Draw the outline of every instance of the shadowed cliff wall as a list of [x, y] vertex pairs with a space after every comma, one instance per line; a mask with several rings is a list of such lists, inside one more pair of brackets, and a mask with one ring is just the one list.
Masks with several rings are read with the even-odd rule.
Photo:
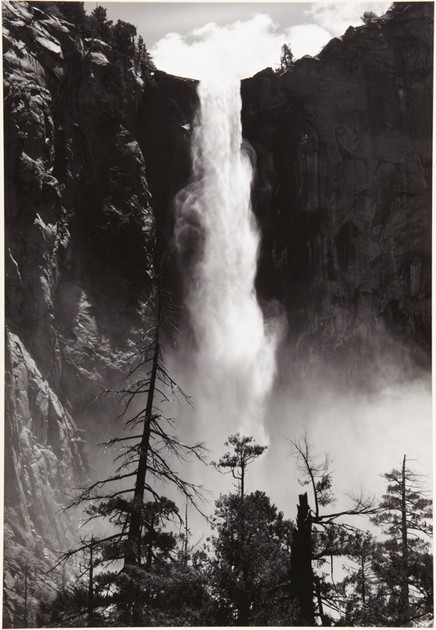
[[433, 15], [433, 3], [398, 3], [385, 17], [371, 24], [349, 29], [341, 39], [334, 38], [316, 58], [304, 57], [279, 76], [268, 70], [242, 82], [244, 134], [256, 152], [256, 175], [253, 198], [263, 237], [258, 282], [259, 293], [265, 298], [278, 297], [288, 308], [294, 342], [298, 337], [303, 354], [315, 345], [334, 356], [367, 347], [378, 353], [383, 338], [411, 344], [413, 359], [428, 365], [430, 345], [430, 302]]

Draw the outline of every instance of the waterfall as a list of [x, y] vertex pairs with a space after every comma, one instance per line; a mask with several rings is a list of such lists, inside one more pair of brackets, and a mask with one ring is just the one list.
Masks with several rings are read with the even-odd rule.
[[193, 130], [192, 149], [192, 179], [188, 187], [177, 198], [175, 238], [180, 257], [185, 266], [185, 299], [194, 341], [194, 350], [189, 353], [190, 364], [185, 367], [192, 373], [190, 391], [199, 415], [209, 426], [214, 422], [231, 432], [241, 431], [263, 435], [262, 426], [263, 403], [272, 385], [275, 369], [276, 330], [274, 325], [266, 326], [254, 289], [259, 241], [259, 236], [250, 201], [252, 166], [242, 143], [240, 82], [201, 83], [198, 88], [200, 107]]

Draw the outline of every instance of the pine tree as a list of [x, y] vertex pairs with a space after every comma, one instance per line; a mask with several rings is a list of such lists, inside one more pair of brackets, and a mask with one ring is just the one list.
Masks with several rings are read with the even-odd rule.
[[263, 492], [257, 491], [245, 495], [242, 503], [239, 493], [231, 493], [221, 496], [216, 505], [214, 524], [217, 534], [212, 539], [213, 556], [209, 563], [209, 575], [212, 600], [215, 604], [213, 611], [213, 622], [219, 625], [287, 625], [293, 621], [293, 609], [286, 592], [286, 585], [289, 580], [289, 561], [291, 537], [293, 527], [290, 521], [285, 520], [283, 515]]
[[224, 445], [233, 447], [233, 452], [227, 452], [215, 465], [219, 470], [227, 469], [238, 483], [238, 489], [240, 496], [240, 500], [243, 501], [245, 494], [245, 482], [247, 467], [265, 451], [268, 447], [255, 444], [252, 436], [242, 436], [239, 433], [229, 436], [228, 441]]
[[142, 75], [146, 75], [151, 72], [154, 72], [156, 69], [155, 65], [149, 52], [146, 47], [143, 37], [140, 35], [138, 38], [136, 45], [136, 53], [135, 57], [136, 61], [137, 69]]
[[92, 12], [90, 17], [89, 26], [93, 36], [98, 38], [102, 40], [107, 43], [110, 43], [112, 35], [113, 25], [112, 21], [107, 19], [107, 10], [103, 7], [99, 5]]
[[387, 613], [394, 622], [400, 625], [409, 625], [417, 619], [421, 619], [432, 614], [432, 596], [431, 559], [429, 541], [432, 534], [432, 502], [423, 488], [422, 477], [407, 467], [407, 458], [404, 454], [401, 468], [392, 470], [384, 475], [388, 485], [379, 507], [379, 513], [372, 519], [375, 524], [380, 526], [383, 532], [388, 538], [382, 543], [382, 551], [375, 565], [378, 576], [390, 589], [391, 596]]
[[342, 608], [340, 620], [340, 625], [353, 626], [362, 626], [385, 625], [386, 620], [383, 615], [383, 586], [379, 581], [374, 570], [374, 563], [379, 553], [379, 543], [370, 532], [357, 532], [351, 538], [343, 554], [351, 561], [352, 565], [347, 567], [347, 575], [337, 586], [337, 590], [342, 598]]
[[126, 55], [133, 56], [135, 51], [135, 47], [136, 27], [122, 20], [118, 20], [114, 26], [112, 34], [114, 48]]
[[362, 22], [366, 25], [371, 24], [375, 24], [380, 21], [379, 17], [375, 12], [371, 11], [365, 11], [362, 16], [361, 18]]
[[53, 3], [59, 11], [60, 10], [64, 19], [76, 25], [79, 30], [81, 30], [86, 20], [86, 14], [84, 6], [84, 2], [73, 1], [75, 2], [59, 2]]
[[291, 46], [287, 44], [283, 44], [281, 49], [280, 64], [281, 71], [286, 71], [290, 69], [294, 64], [294, 56], [291, 50]]
[[210, 563], [210, 585], [213, 601], [217, 602], [214, 613], [217, 624], [242, 625], [272, 623], [274, 616], [277, 623], [290, 620], [289, 601], [280, 590], [280, 585], [288, 580], [291, 523], [285, 519], [263, 492], [246, 493], [246, 478], [248, 468], [268, 447], [256, 444], [252, 436], [242, 436], [238, 433], [229, 437], [225, 445], [232, 447], [232, 451], [226, 452], [215, 465], [218, 470], [229, 472], [236, 481], [236, 492], [221, 496], [216, 505], [214, 526], [218, 534], [212, 540], [214, 556]]
[[387, 490], [379, 504], [377, 513], [371, 520], [382, 529], [383, 538], [377, 539], [368, 533], [354, 536], [346, 555], [353, 563], [348, 575], [339, 586], [345, 602], [340, 623], [344, 625], [393, 626], [427, 625], [431, 622], [433, 610], [432, 558], [429, 545], [431, 530], [431, 502], [423, 489], [422, 478], [407, 467], [407, 460], [404, 456], [401, 467], [384, 475], [387, 482]]

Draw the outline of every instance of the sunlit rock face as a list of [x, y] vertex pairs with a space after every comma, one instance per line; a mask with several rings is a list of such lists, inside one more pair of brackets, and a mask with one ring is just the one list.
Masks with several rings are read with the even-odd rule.
[[56, 584], [52, 575], [44, 576], [49, 566], [54, 564], [57, 559], [57, 551], [73, 545], [72, 532], [79, 525], [73, 516], [60, 511], [60, 506], [65, 504], [73, 488], [82, 484], [86, 478], [87, 462], [84, 431], [79, 430], [71, 415], [48, 382], [41, 373], [32, 357], [16, 334], [6, 333], [6, 390], [5, 457], [5, 524], [4, 531], [5, 563], [4, 568], [5, 598], [4, 625], [22, 626], [24, 572], [27, 563], [29, 592], [29, 621], [34, 616], [36, 598], [43, 596], [45, 586], [50, 591]]
[[[9, 327], [20, 336], [45, 378], [56, 388], [70, 389], [69, 376], [79, 377], [86, 356], [95, 367], [95, 378], [100, 379], [105, 369], [110, 372], [113, 361], [105, 355], [106, 339], [116, 336], [120, 350], [126, 347], [129, 328], [138, 327], [138, 286], [145, 287], [151, 269], [153, 222], [143, 156], [134, 134], [143, 88], [141, 79], [114, 59], [111, 67], [86, 54], [82, 44], [71, 25], [40, 10], [14, 4], [5, 7], [5, 61], [6, 225], [8, 241], [7, 258], [7, 312]], [[85, 380], [93, 379], [92, 368]]]
[[278, 296], [287, 306], [291, 322], [290, 331], [305, 356], [315, 346], [340, 361], [352, 352], [358, 354], [379, 353], [388, 336], [414, 347], [412, 360], [428, 361], [430, 344], [430, 295], [433, 7], [431, 3], [411, 3], [399, 6], [378, 23], [348, 29], [343, 38], [332, 40], [316, 58], [303, 58], [280, 77], [267, 70], [242, 83], [244, 134], [255, 150], [257, 172], [253, 195], [255, 211], [262, 227], [263, 245], [257, 286], [264, 297]]

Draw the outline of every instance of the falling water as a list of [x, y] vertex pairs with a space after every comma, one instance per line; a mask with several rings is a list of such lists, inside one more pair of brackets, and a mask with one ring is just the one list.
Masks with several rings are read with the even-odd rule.
[[254, 285], [257, 263], [259, 237], [250, 202], [252, 168], [250, 160], [242, 145], [240, 83], [236, 82], [215, 84], [200, 82], [198, 89], [200, 108], [194, 127], [192, 144], [193, 176], [190, 184], [179, 196], [177, 206], [176, 243], [187, 274], [185, 297], [195, 344], [190, 367], [192, 371], [191, 394], [203, 420], [220, 423], [224, 430], [249, 432], [262, 435], [262, 411], [264, 400], [272, 385], [275, 368], [276, 326], [271, 323], [267, 326], [257, 301]]

